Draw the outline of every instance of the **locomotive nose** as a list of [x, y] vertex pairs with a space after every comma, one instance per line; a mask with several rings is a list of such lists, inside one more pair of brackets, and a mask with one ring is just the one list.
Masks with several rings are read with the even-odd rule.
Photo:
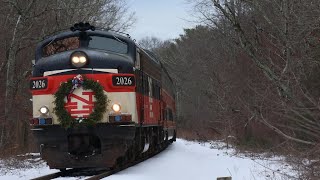
[[128, 56], [110, 52], [108, 53], [101, 51], [97, 51], [90, 49], [83, 48], [79, 48], [79, 49], [63, 52], [46, 57], [44, 57], [38, 61], [37, 61], [33, 71], [33, 76], [40, 77], [44, 76], [45, 72], [57, 72], [61, 73], [62, 70], [72, 69], [78, 72], [73, 72], [73, 74], [82, 74], [80, 71], [84, 69], [90, 69], [92, 70], [87, 72], [91, 73], [95, 69], [117, 69], [118, 73], [133, 73], [133, 68], [134, 64], [132, 59]]

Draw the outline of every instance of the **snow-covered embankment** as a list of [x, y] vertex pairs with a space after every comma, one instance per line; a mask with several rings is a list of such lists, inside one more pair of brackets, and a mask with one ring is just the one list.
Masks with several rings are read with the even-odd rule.
[[[155, 156], [135, 166], [108, 177], [104, 179], [115, 180], [168, 180], [175, 180], [179, 179], [188, 180], [214, 180], [218, 177], [232, 176], [232, 180], [245, 180], [286, 179], [287, 177], [282, 174], [288, 174], [293, 177], [295, 173], [290, 171], [290, 166], [286, 165], [282, 160], [282, 158], [278, 157], [263, 159], [255, 159], [247, 157], [243, 155], [235, 155], [235, 150], [223, 148], [223, 143], [218, 142], [206, 143], [192, 142], [179, 139], [176, 142], [169, 146], [166, 150]], [[0, 180], [9, 179], [28, 179], [42, 175], [48, 174], [57, 171], [55, 170], [51, 170], [46, 166], [44, 162], [41, 161], [33, 164], [28, 162], [26, 166], [18, 169], [11, 169], [9, 170], [4, 167], [4, 163], [0, 163]], [[61, 179], [82, 179], [78, 177], [76, 178], [58, 178]]]

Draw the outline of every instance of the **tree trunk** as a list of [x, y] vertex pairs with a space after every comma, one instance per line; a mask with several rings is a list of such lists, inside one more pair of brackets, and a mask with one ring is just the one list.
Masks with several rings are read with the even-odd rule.
[[8, 52], [7, 60], [7, 64], [6, 83], [5, 104], [5, 121], [8, 119], [12, 108], [14, 96], [15, 80], [15, 75], [16, 57], [16, 53], [18, 49], [18, 45], [16, 42], [17, 30], [21, 19], [21, 15], [19, 15], [17, 20], [16, 25], [14, 30], [13, 35]]

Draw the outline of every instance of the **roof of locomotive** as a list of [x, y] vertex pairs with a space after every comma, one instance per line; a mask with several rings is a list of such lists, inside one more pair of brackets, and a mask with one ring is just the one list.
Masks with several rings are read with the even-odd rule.
[[74, 31], [68, 30], [70, 31], [64, 31], [51, 36], [48, 36], [42, 41], [37, 45], [35, 59], [37, 60], [41, 58], [42, 58], [42, 49], [48, 44], [54, 41], [70, 37], [79, 36], [80, 36], [81, 33], [86, 33], [86, 35], [91, 36], [100, 36], [109, 37], [117, 39], [121, 39], [120, 40], [125, 42], [128, 43], [129, 49], [131, 46], [131, 48], [136, 45], [134, 41], [131, 39], [129, 35], [125, 36], [119, 33], [117, 33], [113, 31], [100, 30], [96, 30], [92, 31], [93, 30], [88, 30], [84, 32], [78, 31]]

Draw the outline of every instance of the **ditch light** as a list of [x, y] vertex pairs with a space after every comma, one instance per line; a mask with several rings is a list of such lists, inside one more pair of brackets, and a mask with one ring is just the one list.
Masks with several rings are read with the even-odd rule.
[[114, 105], [113, 103], [112, 110], [116, 113], [120, 112], [121, 108], [120, 104], [115, 103]]

